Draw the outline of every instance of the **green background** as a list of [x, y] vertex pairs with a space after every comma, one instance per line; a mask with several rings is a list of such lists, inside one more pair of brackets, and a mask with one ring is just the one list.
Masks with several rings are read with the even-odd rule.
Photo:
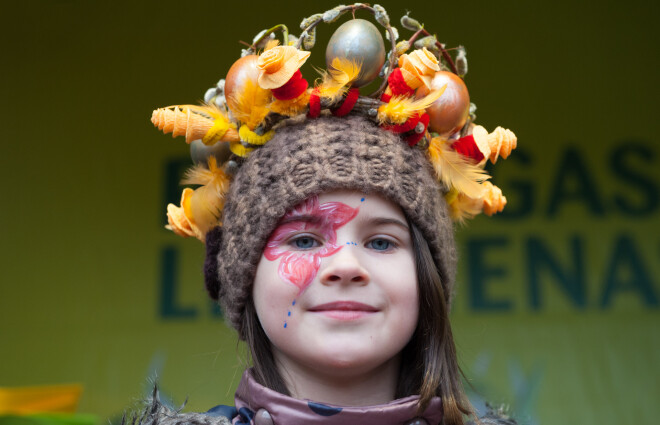
[[[2, 50], [0, 120], [2, 135], [0, 166], [3, 181], [0, 307], [0, 386], [81, 382], [86, 386], [79, 411], [113, 418], [145, 393], [156, 373], [164, 392], [178, 403], [189, 397], [189, 410], [204, 410], [220, 403], [230, 403], [244, 364], [243, 348], [207, 302], [202, 283], [203, 246], [194, 240], [184, 240], [163, 229], [166, 202], [178, 200], [177, 178], [188, 162], [185, 142], [160, 134], [148, 121], [153, 108], [197, 102], [241, 54], [238, 40], [249, 41], [259, 30], [284, 22], [295, 34], [301, 18], [336, 5], [328, 2], [164, 2], [4, 2], [0, 5]], [[460, 287], [452, 316], [461, 364], [481, 398], [510, 405], [522, 424], [583, 424], [651, 423], [660, 413], [659, 323], [660, 271], [660, 149], [658, 145], [658, 5], [650, 1], [382, 2], [404, 37], [411, 35], [397, 23], [407, 8], [448, 46], [465, 45], [470, 67], [466, 80], [480, 123], [490, 130], [501, 124], [517, 133], [520, 148], [493, 170], [494, 181], [509, 198], [508, 214], [495, 218], [480, 217], [457, 232], [461, 254]], [[333, 28], [323, 25], [311, 61], [321, 67], [324, 44]], [[315, 72], [309, 67], [303, 73], [311, 81]]]

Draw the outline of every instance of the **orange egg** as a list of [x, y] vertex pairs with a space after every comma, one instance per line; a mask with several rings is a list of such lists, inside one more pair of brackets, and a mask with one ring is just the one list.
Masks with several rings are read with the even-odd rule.
[[225, 79], [225, 96], [228, 107], [233, 111], [237, 111], [238, 109], [236, 103], [236, 93], [242, 91], [248, 81], [251, 81], [254, 85], [258, 85], [258, 79], [259, 71], [257, 67], [257, 61], [260, 56], [254, 55], [249, 55], [236, 60], [229, 70]]
[[438, 133], [441, 137], [448, 137], [462, 128], [466, 122], [469, 115], [470, 100], [468, 91], [466, 86], [462, 79], [452, 72], [444, 71], [440, 71], [435, 74], [432, 80], [430, 89], [425, 86], [421, 86], [416, 92], [416, 96], [420, 98], [425, 96], [433, 90], [436, 90], [447, 84], [447, 88], [439, 99], [434, 102], [427, 110], [430, 117], [429, 127], [430, 131]]

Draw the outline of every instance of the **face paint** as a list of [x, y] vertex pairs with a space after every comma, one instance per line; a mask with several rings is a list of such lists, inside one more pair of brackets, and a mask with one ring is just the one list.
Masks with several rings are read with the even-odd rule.
[[[264, 250], [264, 257], [272, 262], [282, 256], [278, 269], [278, 273], [283, 280], [298, 287], [300, 295], [314, 279], [321, 265], [321, 258], [329, 256], [337, 252], [342, 247], [337, 245], [336, 230], [358, 215], [359, 208], [353, 208], [341, 202], [330, 202], [319, 205], [318, 198], [314, 196], [309, 198], [289, 212], [282, 219], [282, 224], [278, 226], [269, 239]], [[291, 237], [299, 233], [312, 230], [320, 236], [322, 245], [309, 251], [289, 251], [287, 244]]]

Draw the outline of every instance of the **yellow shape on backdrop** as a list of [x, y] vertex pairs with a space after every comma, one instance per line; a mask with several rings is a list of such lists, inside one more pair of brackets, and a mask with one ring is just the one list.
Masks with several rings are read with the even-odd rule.
[[26, 387], [4, 388], [0, 387], [0, 414], [22, 414], [45, 413], [75, 413], [83, 388], [81, 384], [67, 384], [65, 385], [55, 385]]

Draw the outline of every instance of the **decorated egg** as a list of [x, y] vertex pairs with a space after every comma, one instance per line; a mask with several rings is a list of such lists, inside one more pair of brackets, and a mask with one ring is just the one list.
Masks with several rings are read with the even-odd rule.
[[426, 110], [430, 117], [429, 130], [437, 133], [443, 137], [449, 137], [454, 133], [460, 130], [466, 122], [469, 115], [470, 100], [468, 91], [466, 86], [462, 79], [453, 73], [446, 71], [438, 71], [435, 75], [432, 80], [430, 89], [422, 85], [416, 92], [416, 96], [421, 98], [428, 94], [433, 90], [441, 89], [446, 83], [447, 87], [441, 97], [437, 100]]
[[244, 89], [248, 81], [255, 85], [258, 85], [258, 78], [259, 72], [257, 65], [258, 55], [248, 55], [237, 60], [230, 68], [225, 79], [225, 95], [227, 106], [233, 111], [237, 111], [238, 109], [236, 102], [236, 94]]
[[354, 19], [346, 22], [337, 28], [330, 39], [326, 49], [326, 64], [329, 69], [333, 60], [337, 57], [349, 59], [361, 64], [361, 70], [360, 75], [353, 85], [355, 87], [365, 86], [377, 77], [385, 61], [386, 54], [383, 39], [377, 27], [370, 22], [362, 19]]
[[229, 158], [231, 154], [229, 147], [229, 143], [220, 141], [210, 146], [205, 145], [200, 139], [194, 140], [190, 143], [190, 154], [194, 164], [206, 166], [208, 162], [208, 158], [211, 156], [215, 156], [219, 164], [226, 162]]

